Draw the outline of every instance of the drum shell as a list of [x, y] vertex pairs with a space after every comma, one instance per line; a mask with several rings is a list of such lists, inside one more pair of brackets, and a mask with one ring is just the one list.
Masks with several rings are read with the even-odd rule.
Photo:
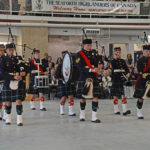
[[[70, 83], [75, 82], [79, 79], [79, 72], [78, 68], [76, 64], [76, 60], [75, 62], [76, 58], [76, 56], [75, 58], [76, 53], [72, 53], [66, 52], [63, 58], [62, 66], [62, 70], [63, 78], [66, 84]], [[64, 70], [63, 62], [65, 61], [64, 58], [65, 60], [65, 55], [69, 55], [70, 61], [71, 65], [70, 63], [70, 69], [69, 67], [70, 74], [68, 79], [67, 80], [66, 82], [66, 76], [63, 74]]]

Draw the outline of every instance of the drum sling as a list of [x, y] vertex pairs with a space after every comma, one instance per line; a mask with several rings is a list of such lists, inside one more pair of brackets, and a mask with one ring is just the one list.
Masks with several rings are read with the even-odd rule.
[[[34, 60], [32, 58], [31, 63], [33, 63], [36, 68], [38, 69], [38, 65], [34, 63]], [[44, 72], [42, 68], [39, 66], [39, 71], [41, 71], [43, 73]]]
[[[94, 69], [94, 68], [91, 64], [89, 60], [85, 54], [83, 53], [85, 52], [80, 51], [80, 53], [84, 60], [87, 65], [90, 69]], [[95, 75], [98, 75], [96, 74], [98, 73], [94, 72]]]

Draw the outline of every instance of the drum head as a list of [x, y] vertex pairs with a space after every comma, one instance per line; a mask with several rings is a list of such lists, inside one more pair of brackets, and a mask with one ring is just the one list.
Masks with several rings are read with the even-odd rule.
[[62, 71], [63, 77], [65, 82], [68, 83], [70, 79], [71, 75], [72, 65], [72, 61], [69, 53], [67, 52], [66, 52], [63, 58], [62, 67]]

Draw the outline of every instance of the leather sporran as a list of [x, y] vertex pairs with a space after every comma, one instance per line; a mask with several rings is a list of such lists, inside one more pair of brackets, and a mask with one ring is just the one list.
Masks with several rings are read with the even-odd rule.
[[11, 90], [17, 90], [18, 88], [19, 81], [10, 81], [10, 82], [9, 86]]
[[150, 100], [150, 83], [149, 80], [146, 84], [146, 89], [145, 93], [143, 97], [143, 99], [148, 100]]
[[82, 94], [83, 92], [82, 96], [85, 98], [93, 98], [93, 79], [91, 78], [87, 78], [85, 83], [84, 88]]

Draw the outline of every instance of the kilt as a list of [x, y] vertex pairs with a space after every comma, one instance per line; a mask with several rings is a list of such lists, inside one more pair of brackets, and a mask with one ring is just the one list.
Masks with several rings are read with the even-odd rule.
[[[98, 80], [94, 80], [93, 83], [93, 96], [94, 98], [98, 97], [96, 98], [101, 98], [102, 96], [102, 92], [101, 88], [99, 84], [99, 81]], [[78, 81], [77, 84], [76, 93], [76, 97], [80, 99], [85, 99], [83, 96], [82, 98], [85, 83], [85, 81]]]
[[64, 96], [76, 95], [75, 94], [75, 88], [74, 84], [67, 84], [59, 83], [57, 89], [57, 96], [60, 98]]
[[18, 88], [19, 89], [15, 90], [10, 89], [8, 85], [4, 83], [2, 90], [2, 95], [1, 93], [2, 97], [2, 101], [5, 102], [14, 102], [19, 99], [20, 100], [24, 101], [25, 99], [26, 90], [25, 87], [25, 83], [21, 81], [20, 80], [18, 87]]
[[142, 99], [143, 95], [144, 96], [146, 89], [146, 84], [147, 80], [142, 78], [140, 79], [139, 79], [138, 83], [137, 83], [135, 91], [133, 97], [137, 98]]
[[34, 85], [34, 81], [30, 81], [29, 85], [27, 89], [27, 94], [33, 94], [44, 93], [45, 89], [46, 88], [35, 88]]
[[0, 81], [0, 101], [2, 101], [2, 94], [3, 82]]
[[113, 96], [118, 96], [116, 97], [121, 98], [121, 96], [125, 94], [124, 91], [124, 86], [123, 82], [119, 81], [112, 81], [111, 94]]

